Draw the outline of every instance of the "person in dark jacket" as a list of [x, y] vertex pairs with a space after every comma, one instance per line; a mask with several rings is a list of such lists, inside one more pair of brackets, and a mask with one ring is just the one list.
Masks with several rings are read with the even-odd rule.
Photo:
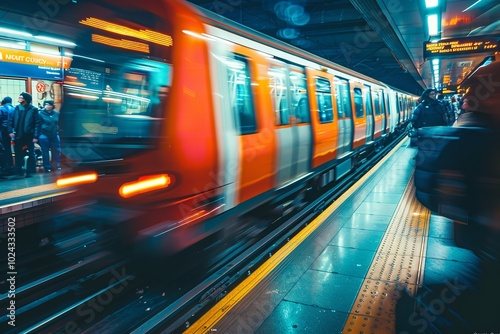
[[9, 127], [10, 137], [15, 140], [15, 168], [16, 172], [19, 176], [23, 175], [24, 158], [25, 154], [24, 148], [27, 150], [28, 159], [26, 167], [26, 176], [36, 172], [36, 165], [34, 148], [34, 144], [38, 141], [40, 125], [40, 121], [37, 108], [31, 104], [32, 100], [32, 96], [29, 94], [24, 92], [19, 95], [18, 100], [19, 104], [15, 108], [14, 112], [10, 121]]
[[448, 124], [446, 124], [452, 126], [456, 119], [454, 109], [453, 111], [452, 105], [450, 101], [445, 99], [443, 94], [442, 93], [438, 93], [437, 98], [438, 102], [441, 104], [444, 109], [446, 113]]
[[[42, 150], [43, 165], [45, 172], [51, 172], [53, 169], [51, 161], [56, 163], [56, 169], [61, 169], [60, 163], [61, 151], [58, 122], [59, 122], [59, 112], [55, 111], [54, 101], [50, 100], [46, 100], [44, 103], [44, 108], [39, 111], [40, 121], [40, 129], [39, 144]], [[48, 158], [50, 157], [49, 153], [50, 151], [52, 159]]]
[[446, 112], [443, 107], [436, 98], [436, 90], [432, 88], [429, 88], [424, 91], [419, 100], [419, 104], [418, 105], [413, 112], [411, 119], [414, 128], [426, 127], [433, 126], [444, 126], [448, 125], [448, 118]]
[[1, 101], [0, 112], [0, 129], [1, 133], [0, 152], [0, 172], [4, 175], [10, 174], [13, 169], [13, 164], [11, 150], [11, 144], [10, 146], [11, 139], [9, 135], [9, 124], [15, 109], [12, 105], [12, 97], [7, 96]]

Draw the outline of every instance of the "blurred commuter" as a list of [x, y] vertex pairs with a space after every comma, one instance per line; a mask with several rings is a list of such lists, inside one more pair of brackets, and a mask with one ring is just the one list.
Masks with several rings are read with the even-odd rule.
[[28, 159], [25, 172], [27, 177], [36, 172], [36, 163], [35, 158], [34, 145], [38, 140], [40, 125], [40, 121], [37, 108], [31, 104], [32, 100], [32, 96], [29, 94], [24, 92], [19, 95], [18, 100], [19, 104], [16, 106], [9, 124], [10, 137], [15, 140], [15, 170], [18, 176], [23, 176], [24, 157], [26, 153]]
[[460, 114], [457, 119], [452, 126], [468, 126], [483, 127], [488, 128], [492, 126], [493, 122], [492, 118], [489, 114], [479, 111], [479, 102], [471, 96], [465, 95], [462, 100], [461, 110]]
[[59, 121], [59, 113], [55, 109], [54, 101], [50, 100], [46, 100], [44, 103], [44, 108], [39, 111], [40, 123], [39, 138], [39, 142], [42, 152], [43, 165], [45, 172], [51, 172], [53, 169], [53, 163], [55, 163], [58, 170], [61, 169], [60, 163], [61, 153], [61, 148], [58, 123]]
[[0, 172], [3, 176], [12, 173], [13, 165], [11, 149], [11, 139], [9, 135], [9, 124], [15, 109], [12, 105], [12, 97], [7, 96], [1, 101], [0, 112], [1, 139], [0, 144]]
[[441, 93], [437, 93], [437, 99], [438, 101], [442, 106], [446, 113], [447, 121], [447, 125], [451, 125], [455, 122], [456, 116], [455, 118], [455, 113], [450, 102], [446, 99], [445, 99], [443, 94]]
[[444, 107], [440, 104], [436, 98], [436, 89], [429, 88], [424, 91], [419, 100], [419, 103], [413, 112], [410, 120], [413, 124], [413, 127], [417, 129], [422, 127], [437, 126], [447, 126], [447, 115]]
[[458, 116], [459, 112], [458, 101], [456, 97], [454, 96], [452, 96], [450, 100], [451, 105], [453, 110], [455, 114], [455, 121]]

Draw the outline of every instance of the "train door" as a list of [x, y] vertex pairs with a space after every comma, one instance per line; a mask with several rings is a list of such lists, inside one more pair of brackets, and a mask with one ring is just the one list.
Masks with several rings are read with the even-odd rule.
[[[393, 118], [392, 123], [395, 127], [402, 123], [403, 117], [402, 113], [403, 97], [402, 95], [396, 92], [392, 91], [390, 91], [389, 101], [389, 112], [393, 114]], [[394, 100], [394, 102], [391, 101]]]
[[400, 93], [396, 92], [397, 106], [398, 121], [397, 124], [401, 124], [403, 122], [404, 118], [404, 95], [403, 95]]
[[405, 121], [408, 121], [410, 118], [412, 112], [414, 108], [414, 100], [412, 97], [408, 96], [407, 98], [407, 102], [406, 107], [407, 107], [405, 111]]
[[375, 139], [379, 138], [382, 134], [385, 128], [385, 124], [384, 115], [382, 114], [382, 110], [381, 103], [382, 105], [381, 96], [381, 92], [378, 90], [373, 90], [372, 93], [374, 109], [374, 133], [373, 138]]
[[245, 201], [274, 187], [275, 175], [275, 148], [274, 125], [269, 112], [270, 108], [268, 94], [267, 77], [267, 61], [264, 56], [252, 50], [239, 46], [235, 46], [235, 52], [224, 60], [227, 70], [227, 81], [230, 103], [238, 135], [239, 156], [237, 162], [237, 168], [233, 171], [237, 174], [238, 202]]
[[373, 141], [374, 127], [374, 119], [372, 101], [372, 94], [370, 86], [365, 85], [364, 87], [363, 102], [365, 108], [366, 114], [366, 142], [370, 142]]
[[339, 138], [338, 143], [338, 153], [339, 157], [352, 151], [354, 130], [353, 128], [352, 109], [351, 99], [349, 89], [349, 81], [346, 79], [335, 77], [335, 92], [337, 108]]
[[338, 128], [334, 118], [333, 107], [334, 103], [331, 84], [333, 76], [328, 73], [307, 68], [308, 85], [311, 93], [310, 103], [311, 117], [311, 121], [313, 129], [313, 142], [314, 144], [312, 152], [312, 167], [315, 168], [336, 158], [337, 154]]
[[353, 147], [354, 149], [363, 145], [366, 143], [366, 120], [363, 99], [363, 94], [362, 85], [359, 83], [352, 83], [353, 105], [354, 111], [353, 116], [354, 126], [354, 130]]
[[408, 113], [410, 101], [408, 96], [405, 95], [404, 100], [403, 118], [403, 123], [405, 123], [407, 121], [408, 117]]
[[312, 139], [309, 106], [307, 95], [307, 82], [305, 73], [303, 68], [296, 66], [273, 60], [270, 65], [268, 72], [269, 76], [269, 85], [273, 110], [275, 117], [277, 142], [276, 153], [277, 171], [277, 184], [281, 185], [307, 172], [310, 168], [311, 162], [310, 162]]
[[[382, 134], [386, 134], [390, 131], [392, 115], [390, 114], [390, 110], [388, 100], [388, 96], [384, 90], [380, 91], [381, 96], [380, 100], [381, 102], [381, 112], [384, 117], [383, 119]], [[395, 107], [392, 109], [395, 110]]]

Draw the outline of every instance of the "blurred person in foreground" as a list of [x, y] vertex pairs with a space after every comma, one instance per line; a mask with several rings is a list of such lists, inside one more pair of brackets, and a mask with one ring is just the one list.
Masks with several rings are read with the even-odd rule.
[[[396, 307], [396, 333], [461, 333], [498, 332], [500, 325], [497, 308], [500, 292], [498, 288], [498, 278], [500, 274], [500, 154], [498, 147], [500, 140], [500, 62], [497, 61], [476, 70], [471, 77], [464, 81], [460, 87], [467, 91], [462, 100], [462, 111], [452, 127], [428, 129], [436, 136], [424, 138], [428, 144], [418, 148], [424, 159], [421, 165], [416, 167], [416, 187], [433, 196], [429, 203], [436, 208], [437, 213], [453, 221], [453, 239], [448, 247], [458, 247], [470, 249], [473, 253], [467, 252], [467, 260], [459, 269], [453, 264], [442, 263], [436, 268], [440, 273], [425, 281], [416, 294], [403, 291]], [[430, 190], [426, 192], [426, 184], [431, 185]]]

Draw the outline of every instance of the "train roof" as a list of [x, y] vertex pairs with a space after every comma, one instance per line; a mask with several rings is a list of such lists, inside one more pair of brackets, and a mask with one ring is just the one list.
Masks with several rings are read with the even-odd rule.
[[190, 5], [194, 7], [199, 13], [205, 22], [206, 23], [213, 26], [235, 34], [255, 41], [266, 46], [278, 49], [296, 56], [318, 64], [319, 67], [323, 67], [351, 75], [352, 76], [384, 87], [410, 95], [414, 95], [402, 90], [398, 88], [392, 87], [385, 83], [356, 71], [323, 58], [304, 50], [250, 28], [217, 14], [191, 3]]

